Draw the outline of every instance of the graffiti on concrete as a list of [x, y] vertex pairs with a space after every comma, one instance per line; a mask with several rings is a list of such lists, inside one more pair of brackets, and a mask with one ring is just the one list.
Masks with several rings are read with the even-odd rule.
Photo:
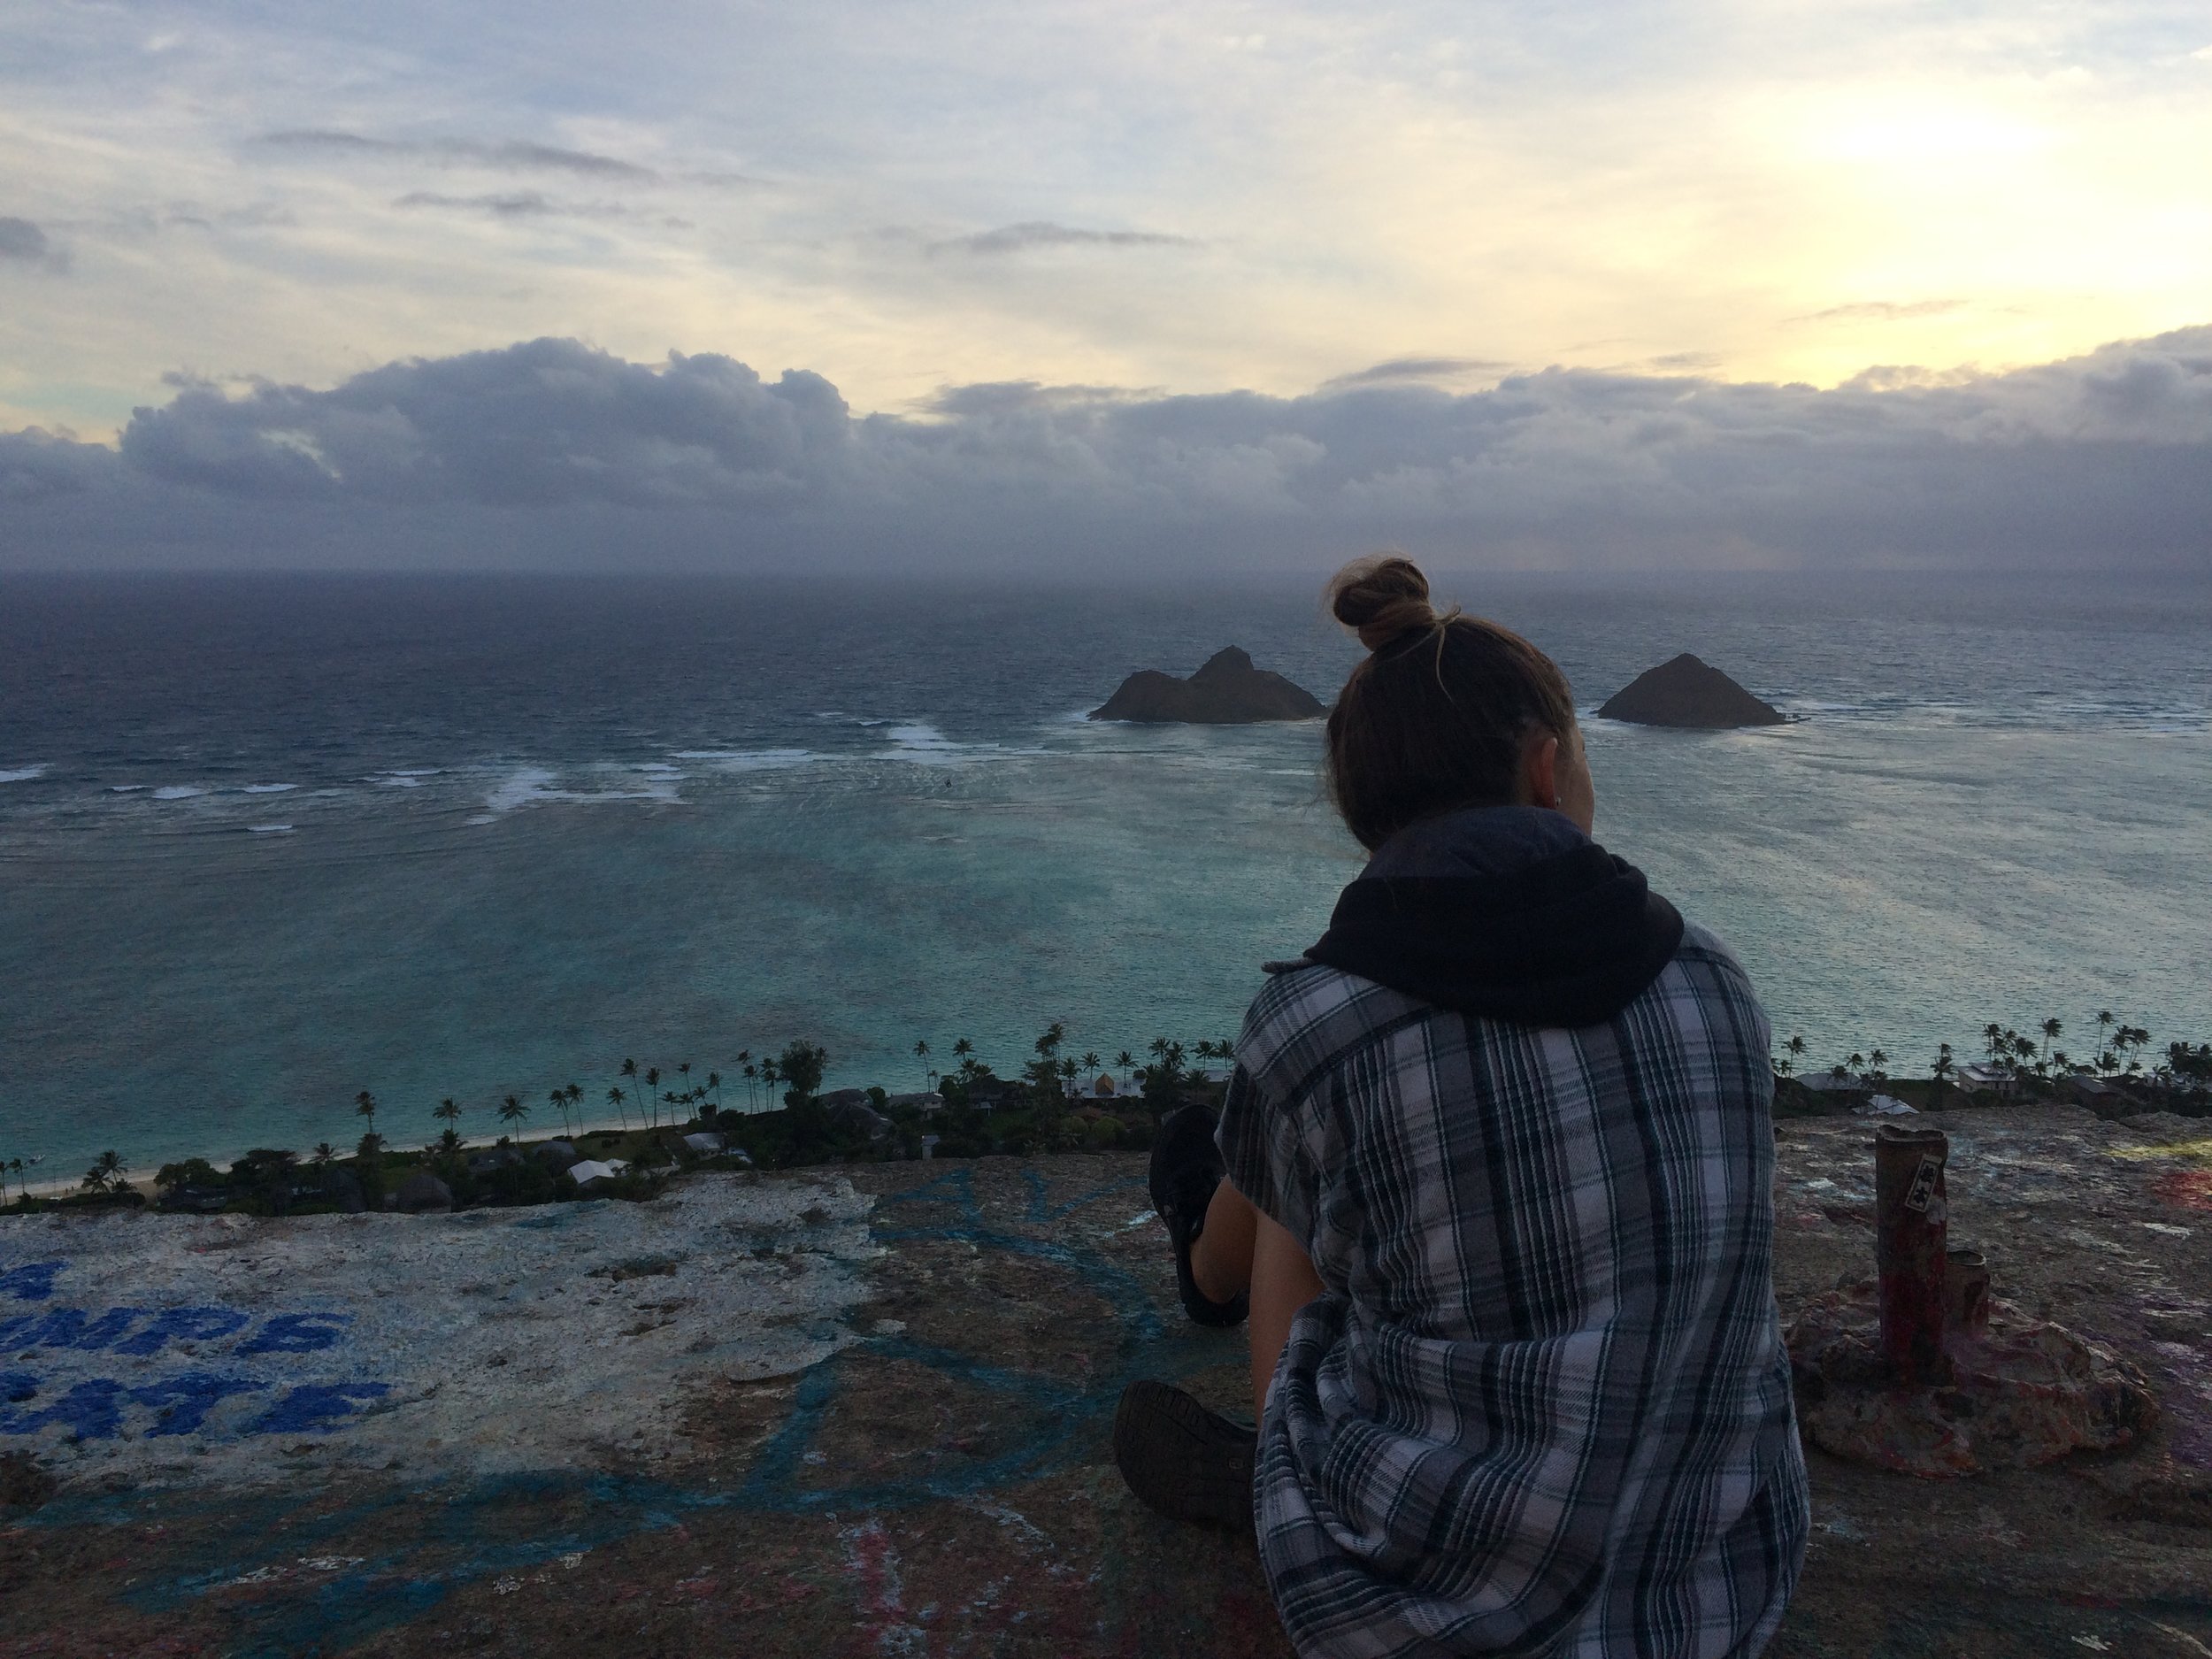
[[0, 1363], [0, 1435], [27, 1436], [52, 1431], [76, 1440], [110, 1440], [127, 1430], [148, 1440], [225, 1432], [250, 1435], [311, 1433], [331, 1430], [390, 1392], [390, 1384], [368, 1377], [306, 1381], [285, 1371], [296, 1356], [326, 1354], [343, 1342], [353, 1315], [342, 1310], [280, 1311], [263, 1315], [221, 1305], [88, 1310], [58, 1301], [57, 1287], [72, 1264], [65, 1259], [19, 1263], [0, 1273], [0, 1353], [12, 1356]]
[[678, 1454], [685, 1386], [698, 1378], [786, 1376], [856, 1340], [844, 1314], [867, 1294], [858, 1268], [879, 1251], [867, 1234], [868, 1200], [834, 1179], [692, 1184], [654, 1202], [433, 1216], [20, 1217], [0, 1220], [0, 1447], [28, 1450], [67, 1484], [109, 1478], [135, 1485], [290, 1483], [304, 1476], [420, 1468], [457, 1475], [655, 1461]]

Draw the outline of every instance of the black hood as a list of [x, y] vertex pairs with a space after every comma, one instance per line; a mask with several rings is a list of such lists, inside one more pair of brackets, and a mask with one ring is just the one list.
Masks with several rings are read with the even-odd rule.
[[1683, 936], [1683, 918], [1632, 864], [1607, 852], [1556, 812], [1529, 806], [1464, 810], [1411, 826], [1379, 849], [1365, 872], [1342, 891], [1325, 934], [1305, 957], [1392, 987], [1440, 1008], [1535, 1025], [1571, 1027], [1609, 1020], [1646, 988], [1672, 958]]

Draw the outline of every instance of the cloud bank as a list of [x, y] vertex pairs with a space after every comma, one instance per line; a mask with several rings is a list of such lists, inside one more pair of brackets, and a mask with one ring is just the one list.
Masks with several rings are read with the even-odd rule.
[[1875, 370], [1837, 389], [1553, 369], [1460, 395], [1381, 373], [1292, 398], [1248, 393], [1172, 396], [1012, 382], [948, 389], [923, 416], [855, 415], [828, 380], [797, 369], [770, 381], [733, 357], [702, 353], [641, 365], [564, 338], [384, 365], [329, 388], [180, 382], [167, 403], [137, 410], [113, 449], [34, 429], [0, 435], [0, 563], [24, 568], [147, 565], [1024, 569], [1047, 573], [1145, 567], [1299, 565], [1388, 541], [1431, 557], [1539, 567], [1852, 566], [2212, 568], [2212, 329], [2201, 326], [2039, 366], [1985, 375]]

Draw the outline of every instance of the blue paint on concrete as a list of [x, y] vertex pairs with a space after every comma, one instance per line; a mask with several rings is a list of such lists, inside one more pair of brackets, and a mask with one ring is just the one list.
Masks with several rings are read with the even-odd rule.
[[[150, 1517], [190, 1521], [202, 1537], [194, 1557], [173, 1557], [124, 1594], [129, 1605], [152, 1615], [175, 1611], [265, 1567], [361, 1550], [364, 1540], [406, 1539], [328, 1578], [226, 1607], [237, 1633], [226, 1650], [250, 1657], [339, 1651], [428, 1611], [451, 1590], [499, 1574], [526, 1574], [574, 1551], [593, 1550], [714, 1510], [793, 1515], [892, 1511], [968, 1498], [1057, 1473], [1093, 1450], [1125, 1383], [1139, 1376], [1179, 1376], [1222, 1361], [1238, 1342], [1237, 1335], [1164, 1322], [1144, 1283], [1093, 1248], [987, 1226], [970, 1167], [955, 1168], [909, 1191], [879, 1196], [877, 1211], [938, 1204], [953, 1212], [949, 1224], [871, 1227], [877, 1242], [948, 1241], [1060, 1265], [1109, 1305], [1116, 1363], [1083, 1383], [995, 1364], [986, 1356], [887, 1334], [865, 1338], [799, 1375], [790, 1411], [732, 1486], [697, 1488], [645, 1478], [559, 1471], [445, 1480], [350, 1494], [342, 1509], [316, 1515], [296, 1491], [63, 1495], [27, 1519], [32, 1526], [144, 1525]], [[918, 1476], [840, 1485], [836, 1464], [807, 1461], [856, 1361], [869, 1356], [910, 1362], [1010, 1402], [1020, 1422], [989, 1454]], [[335, 1427], [382, 1396], [385, 1385], [365, 1382], [296, 1388], [274, 1402], [247, 1432], [276, 1434]], [[1133, 1176], [1042, 1210], [1043, 1222], [1144, 1183]], [[331, 1331], [332, 1316], [303, 1315], [286, 1331]], [[258, 1334], [236, 1353], [312, 1351], [260, 1345]], [[1033, 1186], [1025, 1215], [1041, 1210]], [[550, 1509], [572, 1512], [548, 1526]]]
[[358, 1406], [380, 1399], [390, 1392], [388, 1383], [364, 1380], [330, 1385], [305, 1385], [293, 1388], [268, 1411], [247, 1425], [243, 1432], [250, 1434], [295, 1433], [328, 1430], [357, 1414]]
[[50, 1298], [54, 1279], [65, 1265], [61, 1260], [19, 1264], [0, 1270], [0, 1293], [20, 1301], [42, 1301]]
[[224, 1399], [265, 1389], [270, 1385], [257, 1379], [203, 1372], [188, 1372], [130, 1392], [130, 1400], [154, 1411], [156, 1425], [146, 1431], [147, 1438], [197, 1432], [210, 1409]]
[[27, 1434], [58, 1426], [70, 1435], [87, 1440], [111, 1438], [120, 1427], [120, 1401], [125, 1392], [123, 1385], [111, 1379], [95, 1379], [78, 1382], [56, 1401], [44, 1406], [30, 1406], [0, 1413], [0, 1432]]
[[[169, 1377], [81, 1377], [67, 1386], [25, 1368], [0, 1375], [0, 1434], [30, 1436], [58, 1432], [78, 1440], [105, 1440], [130, 1429], [150, 1437], [217, 1432], [209, 1413], [227, 1399], [280, 1389], [287, 1391], [242, 1431], [248, 1434], [320, 1432], [337, 1427], [389, 1391], [388, 1384], [368, 1379], [295, 1385], [296, 1379], [192, 1369]], [[261, 1325], [230, 1351], [248, 1359], [324, 1353], [342, 1341], [354, 1316], [342, 1310], [282, 1313], [265, 1317], [220, 1305], [192, 1305], [160, 1310], [114, 1306], [96, 1312], [69, 1306], [47, 1306], [0, 1319], [0, 1350], [19, 1349], [27, 1361], [39, 1349], [114, 1355], [143, 1361], [174, 1345], [216, 1343]], [[13, 1266], [0, 1275], [0, 1285], [19, 1301], [49, 1302], [66, 1260]], [[127, 1407], [146, 1414], [134, 1424], [126, 1417]]]
[[350, 1312], [331, 1312], [279, 1315], [270, 1319], [254, 1337], [238, 1345], [234, 1351], [242, 1356], [305, 1353], [326, 1350], [342, 1339], [345, 1326], [355, 1317]]
[[250, 1317], [239, 1310], [215, 1306], [189, 1306], [160, 1310], [142, 1332], [114, 1345], [114, 1353], [139, 1356], [152, 1355], [170, 1342], [200, 1342], [214, 1340], [236, 1333], [250, 1323]]

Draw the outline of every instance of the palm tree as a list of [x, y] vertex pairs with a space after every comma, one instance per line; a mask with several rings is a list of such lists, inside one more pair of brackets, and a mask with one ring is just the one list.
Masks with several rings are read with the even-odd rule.
[[742, 1065], [742, 1073], [748, 1089], [749, 1105], [749, 1114], [757, 1110], [757, 1099], [756, 1091], [757, 1076], [757, 1066], [749, 1061]]
[[1078, 1061], [1072, 1057], [1067, 1057], [1060, 1063], [1059, 1070], [1068, 1094], [1072, 1094], [1076, 1092], [1074, 1086], [1079, 1070]]
[[1115, 1057], [1116, 1069], [1122, 1074], [1125, 1088], [1133, 1079], [1135, 1068], [1135, 1059], [1129, 1050], [1125, 1049], [1118, 1052]]
[[517, 1125], [512, 1133], [520, 1133], [519, 1125], [527, 1118], [530, 1110], [517, 1094], [510, 1094], [504, 1097], [499, 1114], [503, 1121]]
[[567, 1133], [566, 1095], [565, 1088], [557, 1087], [549, 1092], [549, 1102], [562, 1115], [564, 1133]]
[[912, 1051], [918, 1059], [924, 1064], [926, 1090], [934, 1086], [936, 1071], [928, 1064], [931, 1050], [927, 1040], [917, 1040]]
[[458, 1141], [457, 1125], [463, 1110], [452, 1097], [446, 1097], [433, 1111], [434, 1118], [443, 1121], [447, 1126], [447, 1133], [453, 1136], [457, 1144]]
[[2045, 1056], [2047, 1059], [2051, 1046], [2062, 1033], [2062, 1027], [2061, 1020], [2055, 1017], [2046, 1018], [2041, 1024], [2040, 1028], [2044, 1041]]
[[580, 1123], [580, 1105], [584, 1096], [584, 1091], [580, 1084], [572, 1081], [565, 1089], [568, 1108], [575, 1111], [577, 1121]]
[[713, 1093], [716, 1109], [718, 1113], [721, 1109], [720, 1090], [722, 1080], [718, 1072], [710, 1070], [707, 1075], [706, 1087]]
[[2096, 1017], [2096, 1022], [2100, 1029], [2100, 1048], [2108, 1048], [2104, 1036], [2105, 1031], [2115, 1024], [2115, 1017], [2108, 1009], [2100, 1010]]
[[1939, 1052], [1932, 1068], [1931, 1104], [1939, 1101], [1943, 1090], [1955, 1069], [1952, 1048], [1947, 1042], [1939, 1044]]
[[369, 1133], [374, 1134], [374, 1117], [378, 1105], [372, 1093], [365, 1089], [355, 1095], [355, 1108], [357, 1114], [367, 1121]]
[[620, 1066], [620, 1076], [630, 1084], [632, 1095], [636, 1096], [639, 1070], [636, 1061], [633, 1058], [626, 1057]]
[[626, 1111], [625, 1102], [627, 1097], [623, 1090], [618, 1087], [611, 1087], [607, 1093], [608, 1102], [618, 1109], [623, 1129], [626, 1133]]
[[651, 1126], [657, 1127], [657, 1112], [658, 1102], [653, 1098], [650, 1091], [657, 1089], [661, 1075], [657, 1067], [649, 1067], [644, 1072], [644, 1080], [647, 1086], [648, 1093], [640, 1098], [652, 1102], [651, 1108], [653, 1115]]
[[[966, 1061], [974, 1054], [974, 1046], [971, 1040], [962, 1036], [955, 1041], [951, 1051], [956, 1060]], [[965, 1071], [970, 1069], [964, 1064], [962, 1071]]]
[[127, 1168], [115, 1150], [108, 1149], [102, 1153], [88, 1171], [81, 1182], [83, 1188], [90, 1192], [104, 1193], [120, 1190], [127, 1186], [126, 1175]]
[[311, 1162], [319, 1167], [327, 1166], [337, 1156], [334, 1148], [327, 1141], [317, 1143], [311, 1153]]

